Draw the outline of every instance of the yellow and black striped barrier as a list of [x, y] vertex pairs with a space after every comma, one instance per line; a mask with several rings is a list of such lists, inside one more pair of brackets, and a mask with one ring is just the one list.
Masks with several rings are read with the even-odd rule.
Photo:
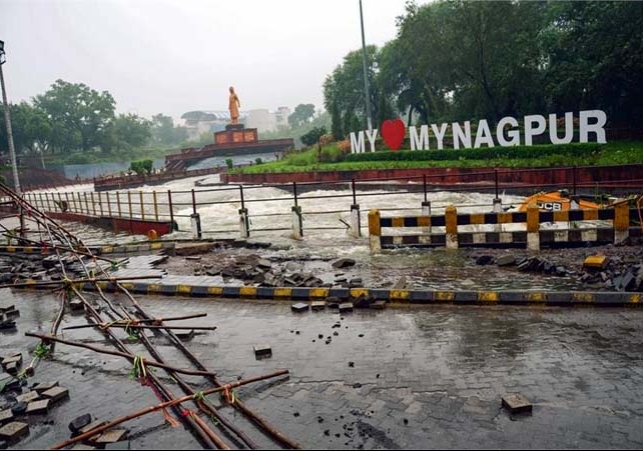
[[[296, 301], [300, 302], [325, 300], [330, 297], [349, 302], [364, 296], [373, 300], [382, 300], [390, 303], [411, 304], [461, 304], [484, 305], [535, 305], [558, 306], [590, 305], [599, 306], [640, 306], [643, 300], [643, 293], [627, 292], [599, 292], [524, 290], [495, 290], [491, 291], [447, 290], [399, 290], [391, 289], [347, 288], [266, 287], [238, 286], [202, 286], [140, 282], [121, 282], [120, 285], [134, 294], [226, 299], [254, 299]], [[118, 290], [115, 283], [102, 281], [94, 283], [88, 282], [82, 283], [77, 287], [89, 291], [95, 291], [97, 287], [106, 292], [114, 292]], [[38, 282], [34, 280], [26, 281], [25, 288], [39, 288]]]
[[[167, 250], [175, 248], [175, 242], [155, 242], [132, 245], [118, 245], [96, 246], [88, 246], [89, 250], [96, 255], [133, 253], [149, 251]], [[6, 253], [29, 254], [41, 254], [45, 255], [55, 253], [54, 248], [46, 246], [21, 246], [5, 245], [0, 247], [0, 254]]]
[[[369, 227], [369, 239], [372, 252], [378, 252], [383, 248], [391, 248], [400, 246], [429, 247], [445, 246], [449, 248], [466, 247], [526, 247], [532, 250], [537, 250], [544, 246], [556, 245], [562, 247], [580, 245], [586, 243], [600, 244], [621, 243], [629, 237], [636, 238], [643, 236], [642, 227], [630, 227], [630, 218], [638, 221], [639, 215], [638, 209], [630, 209], [627, 203], [623, 202], [607, 209], [555, 211], [541, 211], [536, 204], [531, 204], [525, 212], [477, 213], [458, 214], [455, 206], [446, 206], [444, 215], [388, 217], [381, 217], [379, 210], [371, 210], [368, 215]], [[539, 224], [554, 222], [598, 221], [613, 221], [610, 227], [576, 228], [549, 230], [542, 230]], [[525, 224], [525, 230], [519, 231], [463, 232], [458, 230], [458, 226], [487, 225]], [[401, 235], [382, 235], [382, 228], [414, 229], [415, 234]], [[431, 227], [443, 227], [445, 232], [435, 233]]]

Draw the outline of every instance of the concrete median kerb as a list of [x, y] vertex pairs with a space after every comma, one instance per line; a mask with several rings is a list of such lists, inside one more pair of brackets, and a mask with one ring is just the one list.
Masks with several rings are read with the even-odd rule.
[[[424, 290], [374, 289], [365, 288], [353, 289], [328, 289], [296, 287], [211, 286], [183, 284], [167, 284], [141, 281], [121, 283], [123, 287], [136, 294], [228, 299], [246, 299], [314, 301], [323, 300], [328, 297], [336, 297], [343, 301], [351, 301], [363, 296], [376, 300], [383, 300], [393, 304], [446, 304], [493, 305], [604, 306], [641, 306], [641, 293], [629, 292], [550, 291], [525, 291], [505, 290], [498, 291], [444, 290]], [[116, 290], [116, 284], [109, 282], [99, 282], [95, 284], [87, 282], [81, 285], [85, 291], [96, 291], [96, 284], [101, 290], [112, 292]], [[37, 280], [26, 280], [24, 288], [39, 288]]]

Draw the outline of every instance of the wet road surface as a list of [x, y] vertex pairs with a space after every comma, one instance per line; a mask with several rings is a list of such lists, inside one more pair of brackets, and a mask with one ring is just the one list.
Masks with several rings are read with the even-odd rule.
[[[640, 449], [643, 445], [643, 345], [643, 309], [550, 308], [498, 306], [424, 306], [389, 308], [383, 311], [358, 311], [341, 315], [332, 310], [294, 314], [287, 303], [251, 301], [223, 301], [139, 296], [141, 304], [154, 317], [206, 312], [209, 317], [183, 324], [219, 326], [217, 331], [195, 336], [187, 346], [226, 382], [286, 368], [292, 372], [288, 381], [260, 382], [237, 390], [237, 394], [278, 429], [307, 448], [336, 449], [463, 448], [503, 448]], [[56, 379], [70, 390], [70, 399], [53, 408], [47, 417], [31, 417], [31, 434], [16, 449], [47, 447], [70, 436], [66, 426], [75, 416], [88, 412], [100, 419], [109, 420], [159, 402], [152, 391], [127, 377], [131, 367], [125, 360], [59, 345], [52, 361], [42, 361], [32, 382]], [[57, 308], [57, 300], [51, 294], [15, 291], [12, 297], [21, 313], [16, 334], [0, 334], [0, 354], [22, 351], [33, 349], [37, 340], [23, 337], [24, 331], [48, 332]], [[132, 439], [132, 449], [167, 448], [188, 449], [200, 446], [183, 427], [170, 428], [159, 412], [125, 424]], [[534, 404], [533, 415], [512, 417], [500, 407], [502, 396], [519, 392]], [[178, 367], [189, 368], [188, 362], [161, 338], [153, 339], [165, 359]], [[265, 447], [277, 448], [227, 406], [222, 411]], [[84, 329], [65, 332], [64, 338], [82, 340], [107, 347], [99, 332]], [[272, 358], [255, 360], [253, 345], [267, 342], [273, 349]], [[63, 326], [86, 323], [84, 317], [67, 315]], [[186, 377], [202, 389], [207, 387], [200, 378]], [[142, 354], [142, 346], [134, 344], [131, 349]], [[122, 295], [117, 302], [128, 303]], [[174, 384], [171, 390], [182, 395]], [[220, 398], [210, 397], [217, 405]]]

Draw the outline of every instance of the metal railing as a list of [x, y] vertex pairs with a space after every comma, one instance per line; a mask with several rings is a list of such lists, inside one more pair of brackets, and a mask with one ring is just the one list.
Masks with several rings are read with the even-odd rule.
[[[239, 235], [245, 238], [259, 232], [292, 231], [294, 238], [301, 238], [306, 230], [347, 230], [355, 237], [361, 237], [364, 212], [375, 207], [381, 211], [424, 211], [428, 205], [433, 214], [453, 204], [460, 209], [472, 209], [476, 211], [492, 211], [500, 205], [507, 192], [529, 195], [555, 187], [567, 189], [572, 193], [598, 194], [616, 190], [637, 192], [643, 184], [643, 179], [638, 178], [589, 182], [577, 182], [576, 167], [556, 168], [551, 180], [538, 184], [519, 183], [514, 180], [535, 169], [523, 169], [507, 172], [497, 170], [468, 173], [457, 177], [438, 175], [325, 182], [293, 183], [251, 186], [219, 184], [212, 187], [203, 186], [189, 190], [141, 190], [86, 192], [31, 192], [25, 194], [26, 200], [45, 211], [59, 211], [91, 216], [178, 222], [181, 231], [192, 232], [196, 235]], [[439, 202], [436, 193], [487, 193], [489, 198], [466, 203]], [[195, 221], [199, 223], [198, 234], [194, 226]], [[206, 227], [201, 229], [200, 225], [204, 218]], [[333, 215], [341, 215], [335, 221]], [[565, 177], [568, 182], [560, 183]]]

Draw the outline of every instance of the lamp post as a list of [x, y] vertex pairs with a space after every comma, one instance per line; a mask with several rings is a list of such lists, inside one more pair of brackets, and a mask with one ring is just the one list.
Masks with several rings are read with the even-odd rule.
[[[12, 130], [10, 112], [10, 106], [7, 97], [2, 67], [6, 60], [4, 45], [4, 41], [0, 40], [0, 83], [2, 94], [3, 105], [10, 158], [12, 167], [14, 183], [14, 187], [16, 194], [20, 196], [21, 192], [18, 174]], [[20, 208], [20, 233], [22, 237], [25, 231], [24, 222], [24, 218], [22, 208]]]
[[2, 67], [6, 60], [4, 48], [4, 41], [0, 40], [0, 82], [2, 93], [2, 97], [4, 109], [4, 113], [8, 142], [9, 150], [13, 173], [15, 191], [19, 196], [21, 193], [18, 175], [13, 138], [10, 113], [10, 109], [7, 97]]
[[359, 0], [360, 13], [361, 33], [362, 44], [363, 62], [363, 68], [365, 91], [366, 114], [367, 118], [367, 127], [369, 132], [372, 132], [372, 126], [371, 107], [370, 100], [369, 85], [367, 73], [367, 58], [365, 42], [364, 26], [363, 17], [362, 1]]

